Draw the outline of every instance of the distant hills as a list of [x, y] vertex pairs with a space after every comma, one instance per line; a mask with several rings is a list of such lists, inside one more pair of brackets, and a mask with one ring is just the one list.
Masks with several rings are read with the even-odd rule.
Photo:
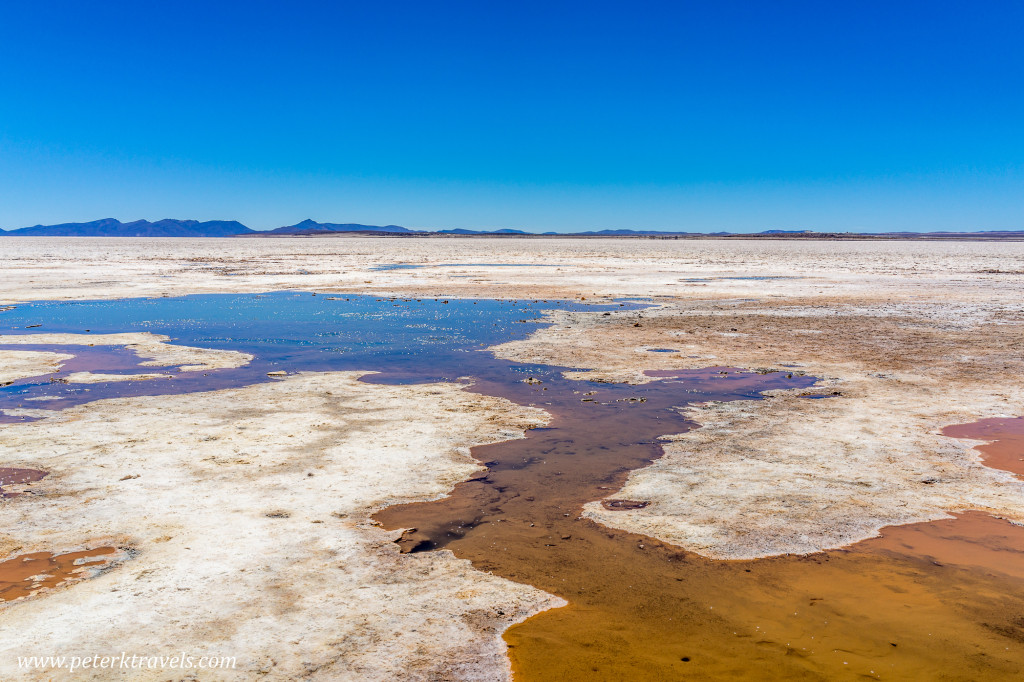
[[441, 230], [417, 230], [395, 225], [378, 226], [349, 223], [321, 223], [311, 219], [267, 231], [256, 231], [237, 221], [207, 221], [164, 219], [153, 222], [140, 220], [124, 223], [116, 219], [108, 218], [89, 222], [26, 227], [7, 231], [0, 229], [0, 236], [149, 237], [264, 237], [287, 236], [381, 236], [436, 237], [453, 236], [571, 237], [654, 238], [683, 239], [733, 238], [780, 239], [912, 239], [934, 240], [953, 239], [1024, 240], [1024, 231], [900, 232], [876, 233], [830, 233], [805, 230], [768, 230], [756, 233], [696, 232], [614, 229], [569, 233], [547, 232], [539, 234], [512, 229], [474, 230], [461, 228]]
[[[509, 229], [499, 229], [491, 231], [468, 230], [470, 229], [456, 228], [458, 229], [438, 230], [439, 234], [469, 235], [480, 234], [499, 234], [522, 235], [532, 234], [521, 230]], [[548, 234], [558, 234], [556, 233], [545, 233]]]
[[47, 226], [39, 225], [1, 232], [5, 236], [80, 236], [103, 237], [222, 237], [253, 233], [255, 231], [236, 221], [206, 221], [165, 219], [154, 222], [141, 220], [125, 223], [115, 219], [102, 219], [94, 221], [81, 223], [67, 223]]
[[310, 219], [306, 219], [294, 225], [281, 227], [266, 232], [266, 234], [297, 235], [336, 232], [373, 232], [396, 233], [410, 233], [414, 231], [404, 227], [394, 225], [382, 226], [375, 226], [356, 224], [344, 224], [320, 223]]

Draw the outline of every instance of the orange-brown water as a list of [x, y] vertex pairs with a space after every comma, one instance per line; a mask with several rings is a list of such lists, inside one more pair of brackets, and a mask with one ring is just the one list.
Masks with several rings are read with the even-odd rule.
[[[474, 457], [491, 464], [487, 474], [460, 486], [446, 500], [389, 508], [376, 516], [388, 527], [416, 527], [399, 542], [407, 552], [444, 546], [480, 568], [564, 597], [570, 606], [541, 613], [505, 633], [516, 680], [839, 679], [1006, 680], [1024, 676], [1024, 529], [975, 511], [953, 519], [884, 529], [881, 536], [842, 550], [748, 561], [714, 561], [642, 536], [609, 529], [578, 517], [582, 503], [605, 496], [651, 452], [644, 453], [637, 427], [643, 413], [630, 410], [588, 414], [557, 400], [545, 407], [556, 415], [550, 429], [532, 432], [527, 439], [474, 448]], [[620, 501], [619, 508], [642, 504], [643, 500]]]
[[100, 547], [95, 549], [59, 554], [40, 552], [19, 555], [0, 562], [0, 601], [9, 601], [33, 595], [40, 590], [56, 587], [64, 583], [84, 577], [83, 572], [106, 565], [118, 551], [113, 547]]
[[952, 437], [991, 441], [976, 448], [981, 453], [982, 459], [987, 466], [1005, 470], [1017, 474], [1018, 478], [1024, 477], [1024, 417], [1016, 418], [990, 418], [967, 424], [954, 425], [943, 429], [942, 434]]

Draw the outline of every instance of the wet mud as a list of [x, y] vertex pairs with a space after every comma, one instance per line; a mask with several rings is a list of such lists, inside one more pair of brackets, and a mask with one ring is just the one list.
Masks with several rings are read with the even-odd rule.
[[10, 601], [31, 596], [42, 590], [51, 589], [72, 581], [87, 577], [97, 569], [105, 567], [117, 556], [118, 550], [113, 547], [100, 547], [95, 549], [59, 554], [53, 554], [49, 552], [39, 552], [19, 555], [0, 562], [0, 601]]

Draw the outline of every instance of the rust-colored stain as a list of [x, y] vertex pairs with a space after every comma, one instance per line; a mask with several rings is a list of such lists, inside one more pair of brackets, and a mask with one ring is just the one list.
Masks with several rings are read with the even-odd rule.
[[117, 552], [115, 547], [101, 547], [95, 549], [59, 554], [47, 552], [39, 552], [20, 555], [0, 562], [0, 601], [11, 601], [32, 595], [41, 590], [56, 587], [62, 584], [85, 577], [81, 572], [91, 569], [100, 568], [109, 563]]
[[990, 418], [967, 424], [961, 424], [947, 427], [942, 430], [943, 434], [951, 437], [991, 441], [976, 448], [987, 466], [1012, 472], [1024, 480], [1024, 417], [1016, 418]]
[[[523, 439], [474, 448], [474, 456], [489, 465], [486, 475], [460, 485], [444, 500], [392, 507], [375, 515], [388, 528], [415, 528], [398, 542], [406, 552], [446, 547], [483, 570], [563, 596], [570, 605], [544, 612], [505, 632], [516, 680], [887, 679], [1007, 680], [1024, 677], [1024, 529], [979, 512], [963, 513], [952, 519], [884, 529], [881, 536], [840, 550], [748, 561], [715, 561], [647, 537], [614, 530], [578, 517], [583, 503], [605, 497], [629, 472], [659, 456], [656, 435], [684, 430], [666, 417], [664, 386], [650, 384], [640, 387], [647, 398], [645, 405], [624, 405], [595, 387], [595, 403], [579, 403], [579, 396], [548, 390], [544, 407], [555, 416], [549, 428], [529, 431]], [[522, 395], [482, 382], [473, 389], [527, 403]]]
[[32, 483], [40, 480], [47, 476], [49, 472], [34, 469], [20, 468], [0, 467], [0, 499], [17, 497], [21, 493], [3, 489], [12, 485], [22, 485]]

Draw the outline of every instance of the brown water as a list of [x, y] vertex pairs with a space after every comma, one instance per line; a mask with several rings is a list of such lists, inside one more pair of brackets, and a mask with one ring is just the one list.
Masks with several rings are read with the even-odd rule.
[[[525, 439], [474, 448], [474, 457], [488, 464], [488, 472], [460, 486], [445, 500], [387, 508], [375, 517], [389, 528], [415, 528], [398, 542], [406, 552], [446, 547], [483, 570], [563, 596], [570, 606], [542, 613], [505, 632], [516, 680], [837, 679], [1009, 679], [1024, 676], [1024, 529], [979, 513], [962, 514], [953, 520], [884, 529], [882, 536], [842, 550], [750, 561], [713, 561], [646, 537], [613, 530], [579, 518], [581, 505], [616, 490], [628, 472], [660, 455], [657, 436], [686, 430], [666, 414], [666, 406], [694, 387], [707, 391], [708, 382], [744, 380], [756, 387], [756, 375], [719, 375], [717, 369], [646, 385], [633, 396], [606, 395], [600, 388], [545, 396], [542, 406], [555, 416], [549, 428], [530, 431]], [[523, 401], [522, 391], [478, 383], [475, 390]], [[644, 505], [644, 500], [615, 500], [605, 506], [622, 509]]]
[[67, 582], [85, 577], [93, 570], [107, 565], [119, 551], [113, 547], [100, 547], [95, 549], [59, 554], [41, 552], [19, 555], [0, 562], [0, 601], [11, 601], [32, 595], [41, 590], [56, 587]]
[[[423, 551], [456, 545], [472, 534], [475, 545], [495, 535], [505, 538], [507, 528], [522, 526], [514, 535], [533, 538], [516, 549], [550, 555], [549, 549], [570, 542], [574, 534], [579, 545], [578, 517], [583, 503], [603, 498], [623, 483], [627, 474], [661, 456], [660, 436], [684, 432], [696, 425], [682, 417], [679, 408], [690, 401], [756, 399], [760, 391], [812, 385], [815, 379], [778, 373], [762, 374], [719, 367], [656, 373], [659, 380], [638, 386], [569, 381], [550, 371], [541, 382], [531, 376], [527, 382], [479, 379], [472, 390], [488, 395], [501, 395], [523, 404], [537, 404], [552, 413], [552, 422], [545, 428], [528, 431], [524, 439], [473, 448], [474, 457], [487, 464], [487, 472], [457, 486], [452, 496], [438, 501], [391, 507], [375, 515], [386, 527], [414, 528], [399, 542], [405, 551]], [[495, 541], [496, 552], [512, 551]], [[621, 504], [642, 505], [643, 501], [628, 501]]]
[[993, 418], [980, 420], [972, 423], [955, 425], [943, 429], [942, 434], [953, 437], [990, 441], [986, 444], [977, 447], [983, 461], [988, 466], [1016, 473], [1018, 478], [1024, 478], [1024, 417], [1016, 418]]

